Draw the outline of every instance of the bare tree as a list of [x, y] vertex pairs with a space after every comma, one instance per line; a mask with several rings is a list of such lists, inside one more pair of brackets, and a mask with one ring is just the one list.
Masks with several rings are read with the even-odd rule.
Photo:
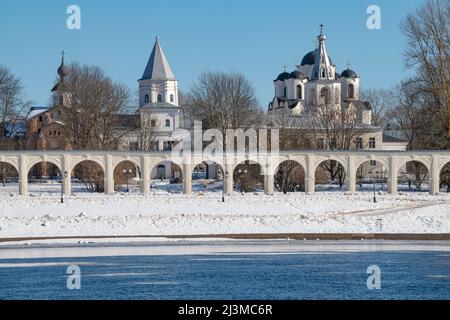
[[97, 149], [108, 150], [115, 149], [120, 144], [121, 140], [128, 132], [125, 130], [117, 130], [117, 115], [124, 111], [129, 97], [128, 89], [105, 76], [103, 72], [99, 67], [91, 66], [82, 66], [74, 64], [69, 67], [69, 72], [64, 84], [63, 90], [67, 94], [68, 100], [67, 106], [63, 109], [63, 121], [68, 132], [69, 136], [69, 140], [74, 149]]
[[384, 128], [387, 123], [391, 120], [392, 116], [392, 111], [396, 104], [396, 97], [393, 90], [379, 89], [369, 89], [361, 92], [360, 96], [362, 101], [367, 101], [370, 105], [372, 109], [372, 125], [379, 127]]
[[[427, 124], [429, 126], [433, 125], [434, 132], [422, 132], [421, 134], [429, 136], [425, 139], [432, 141], [435, 146], [439, 148], [446, 148], [450, 147], [450, 105], [450, 40], [449, 36], [450, 18], [450, 0], [428, 0], [413, 14], [409, 14], [404, 20], [401, 25], [401, 29], [407, 39], [407, 48], [404, 54], [407, 67], [415, 69], [416, 74], [413, 80], [415, 90], [414, 95], [422, 95], [421, 100], [426, 101], [421, 111], [425, 114], [428, 113], [433, 115], [433, 119]], [[447, 138], [436, 140], [439, 136]]]
[[16, 131], [19, 127], [20, 119], [30, 104], [30, 102], [23, 102], [22, 93], [23, 88], [20, 79], [16, 77], [5, 67], [0, 65], [0, 150], [5, 149], [16, 149], [17, 147], [12, 138], [15, 135]]
[[424, 102], [421, 98], [424, 98], [417, 92], [416, 85], [417, 81], [412, 80], [408, 81], [404, 81], [401, 85], [397, 87], [398, 96], [397, 97], [397, 104], [392, 114], [392, 120], [395, 126], [396, 126], [401, 130], [403, 135], [408, 140], [408, 148], [411, 149], [427, 148], [427, 143], [423, 144], [422, 143], [424, 139], [424, 133], [434, 129], [432, 127], [424, 128], [429, 120], [425, 119], [430, 115], [423, 114]]
[[144, 111], [140, 111], [140, 128], [138, 134], [138, 141], [139, 149], [143, 151], [152, 151], [154, 147], [155, 140], [154, 139], [154, 128], [156, 125], [156, 118], [152, 116], [152, 113], [149, 107]]
[[225, 133], [226, 129], [247, 128], [262, 124], [262, 111], [259, 107], [254, 88], [244, 75], [239, 73], [207, 72], [201, 75], [192, 88], [190, 93], [186, 94], [184, 98], [184, 111], [191, 119], [202, 121], [204, 129], [214, 128], [218, 129]]
[[[312, 130], [316, 140], [323, 140], [323, 148], [334, 150], [347, 150], [352, 149], [356, 137], [361, 133], [361, 129], [358, 123], [356, 106], [353, 104], [348, 104], [343, 102], [341, 106], [330, 104], [322, 104], [318, 106], [316, 111], [310, 115]], [[341, 188], [344, 184], [346, 175], [345, 170], [338, 162], [332, 160], [322, 163], [321, 168], [328, 172], [331, 181], [337, 180]]]

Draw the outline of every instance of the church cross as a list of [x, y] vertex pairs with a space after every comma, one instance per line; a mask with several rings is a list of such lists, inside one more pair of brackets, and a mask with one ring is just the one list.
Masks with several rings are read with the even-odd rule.
[[285, 73], [286, 71], [287, 73], [287, 67], [288, 67], [286, 63], [284, 63], [282, 67], [283, 67]]
[[320, 24], [320, 29], [321, 27], [320, 33], [323, 34], [323, 30], [324, 26], [323, 24], [324, 23]]

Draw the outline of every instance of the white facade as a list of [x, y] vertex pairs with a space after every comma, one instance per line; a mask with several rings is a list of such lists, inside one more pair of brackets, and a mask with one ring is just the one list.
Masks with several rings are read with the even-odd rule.
[[326, 37], [321, 30], [321, 34], [318, 37], [319, 44], [317, 48], [304, 56], [300, 65], [291, 73], [285, 72], [281, 73], [274, 82], [275, 92], [275, 97], [269, 105], [268, 112], [269, 115], [276, 115], [280, 113], [296, 116], [317, 111], [318, 106], [324, 105], [340, 107], [344, 104], [356, 107], [360, 124], [371, 125], [372, 120], [370, 106], [359, 101], [360, 80], [356, 73], [348, 68], [339, 75], [336, 71], [336, 67], [328, 55], [325, 44]]

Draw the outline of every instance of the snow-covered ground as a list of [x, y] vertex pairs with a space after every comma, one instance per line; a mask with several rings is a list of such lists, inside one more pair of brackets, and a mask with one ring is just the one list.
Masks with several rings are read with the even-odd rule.
[[[195, 183], [193, 196], [181, 195], [180, 185], [170, 185], [163, 183], [154, 183], [150, 195], [141, 195], [136, 187], [132, 187], [129, 193], [117, 193], [113, 195], [93, 194], [79, 192], [65, 199], [64, 204], [60, 203], [60, 186], [56, 184], [35, 185], [30, 187], [31, 196], [25, 197], [16, 194], [17, 186], [9, 185], [0, 189], [0, 238], [72, 236], [124, 236], [149, 235], [153, 236], [176, 235], [197, 235], [254, 233], [450, 233], [450, 194], [443, 193], [438, 196], [430, 196], [426, 193], [404, 192], [394, 196], [378, 191], [376, 204], [372, 202], [373, 192], [364, 191], [352, 196], [340, 191], [329, 192], [323, 191], [313, 195], [307, 195], [303, 193], [279, 194], [268, 196], [259, 193], [243, 195], [236, 193], [226, 198], [226, 202], [222, 203], [220, 189], [205, 183]], [[82, 186], [74, 185], [74, 191], [82, 191]]]

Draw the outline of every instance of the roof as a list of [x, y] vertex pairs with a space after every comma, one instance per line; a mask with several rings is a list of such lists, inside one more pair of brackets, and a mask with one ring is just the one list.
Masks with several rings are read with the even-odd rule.
[[177, 109], [181, 109], [181, 107], [176, 105], [165, 102], [155, 102], [151, 103], [151, 102], [142, 106], [141, 108], [153, 108], [166, 109], [170, 109], [174, 110]]
[[317, 50], [313, 50], [305, 55], [302, 60], [301, 64], [302, 66], [307, 65], [313, 65], [315, 61], [316, 51]]
[[289, 75], [289, 79], [303, 79], [307, 78], [303, 73], [297, 70], [293, 72]]
[[176, 80], [174, 75], [169, 64], [165, 55], [162, 49], [158, 38], [157, 38], [152, 52], [147, 64], [146, 68], [142, 77], [140, 80]]
[[49, 107], [35, 106], [33, 107], [31, 107], [29, 112], [26, 118], [26, 120], [30, 120], [31, 118], [35, 117], [44, 112], [50, 109]]
[[288, 72], [284, 72], [280, 74], [279, 74], [275, 81], [283, 81], [289, 78], [290, 74]]
[[383, 134], [383, 143], [408, 143], [405, 140], [390, 136], [389, 135]]
[[340, 77], [351, 78], [358, 78], [358, 77], [355, 71], [352, 70], [348, 68], [349, 69], [347, 69], [340, 74]]
[[[317, 49], [314, 50], [306, 54], [303, 58], [301, 64], [301, 66], [308, 65], [314, 65], [317, 53]], [[330, 57], [328, 55], [329, 61], [330, 59], [330, 64], [334, 64], [333, 63]]]

